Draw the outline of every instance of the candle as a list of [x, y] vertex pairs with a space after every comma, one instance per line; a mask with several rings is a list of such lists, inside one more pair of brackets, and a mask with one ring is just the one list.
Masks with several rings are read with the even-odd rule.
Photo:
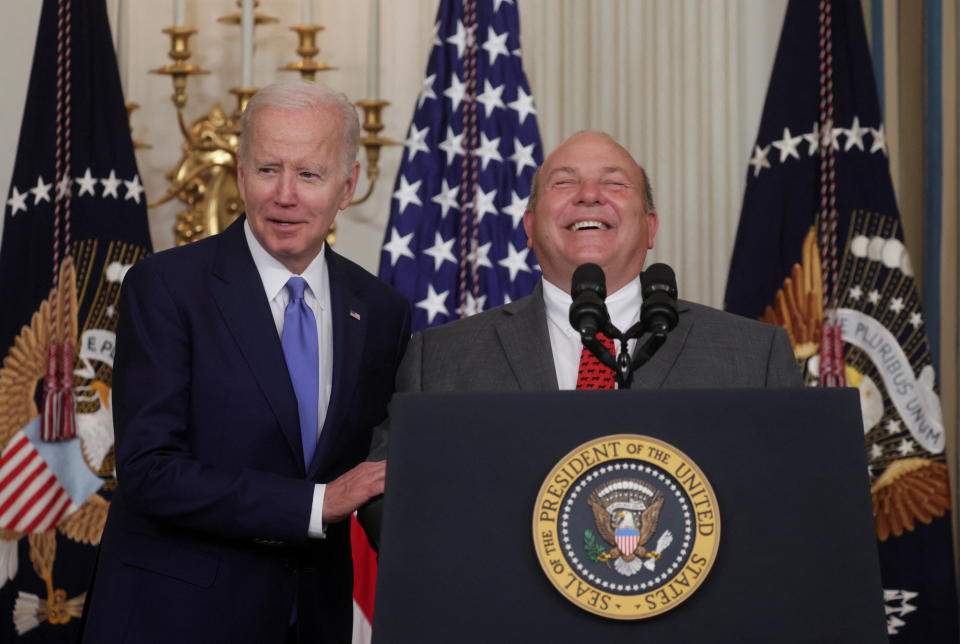
[[314, 24], [313, 11], [313, 0], [302, 0], [301, 5], [301, 25], [310, 25]]
[[116, 52], [120, 77], [122, 92], [126, 99], [128, 91], [127, 47], [126, 40], [127, 38], [125, 24], [124, 0], [118, 0], [117, 4], [116, 25]]
[[183, 26], [184, 22], [185, 6], [185, 0], [174, 0], [173, 7], [174, 5], [174, 26], [179, 27]]
[[254, 26], [253, 13], [253, 0], [243, 0], [242, 5], [242, 17], [241, 21], [242, 41], [242, 50], [241, 54], [242, 70], [242, 79], [241, 83], [243, 87], [253, 87], [252, 71], [253, 43], [253, 30]]
[[369, 98], [374, 99], [379, 96], [379, 43], [380, 29], [379, 25], [380, 11], [380, 0], [370, 0], [369, 11], [370, 9], [368, 43], [368, 62], [367, 85], [367, 94]]

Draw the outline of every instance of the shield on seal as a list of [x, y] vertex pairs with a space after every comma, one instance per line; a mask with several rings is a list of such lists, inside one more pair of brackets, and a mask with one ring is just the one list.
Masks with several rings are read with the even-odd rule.
[[638, 545], [639, 537], [639, 530], [635, 528], [618, 528], [615, 532], [615, 538], [616, 544], [621, 553], [625, 555], [633, 554]]

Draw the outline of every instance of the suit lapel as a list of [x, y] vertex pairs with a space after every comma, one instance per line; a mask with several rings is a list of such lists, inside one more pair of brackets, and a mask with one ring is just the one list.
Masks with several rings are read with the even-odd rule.
[[[677, 326], [668, 335], [668, 339], [649, 361], [634, 373], [634, 378], [630, 389], [657, 389], [662, 387], [670, 371], [678, 358], [693, 325], [693, 321], [689, 307], [681, 300], [678, 304], [679, 320]], [[638, 342], [642, 344], [649, 337], [645, 335]]]
[[545, 307], [542, 290], [542, 284], [538, 284], [531, 296], [519, 300], [504, 307], [505, 318], [496, 325], [496, 330], [507, 360], [522, 390], [538, 391], [557, 390], [558, 386], [547, 326]]
[[366, 304], [355, 294], [341, 257], [327, 247], [325, 251], [330, 285], [331, 317], [333, 354], [332, 383], [330, 400], [314, 458], [308, 470], [308, 477], [313, 478], [321, 471], [325, 470], [337, 452], [337, 447], [344, 435], [342, 431], [344, 417], [352, 394], [356, 388], [364, 347], [368, 317]]
[[217, 238], [218, 248], [212, 272], [215, 278], [211, 280], [213, 296], [227, 326], [237, 343], [253, 375], [264, 394], [298, 463], [304, 462], [296, 400], [269, 304], [263, 291], [262, 282], [247, 245], [243, 230], [244, 216], [240, 218]]

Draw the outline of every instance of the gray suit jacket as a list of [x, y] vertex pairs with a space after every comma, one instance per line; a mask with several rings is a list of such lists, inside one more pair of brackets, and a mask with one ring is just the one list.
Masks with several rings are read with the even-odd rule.
[[[548, 331], [542, 288], [539, 284], [532, 295], [480, 314], [417, 333], [411, 339], [397, 375], [397, 392], [546, 391], [558, 389]], [[676, 388], [791, 387], [802, 385], [800, 374], [785, 332], [779, 328], [682, 300], [678, 304], [679, 322], [655, 356], [635, 373], [632, 389]], [[376, 430], [370, 459], [375, 460], [386, 456], [388, 421]]]
[[[531, 296], [475, 316], [423, 331], [411, 339], [397, 376], [397, 392], [554, 390], [558, 388], [548, 332], [542, 289], [539, 285]], [[678, 303], [679, 321], [665, 343], [649, 362], [635, 372], [632, 389], [746, 387], [780, 387], [801, 386], [800, 375], [786, 334], [779, 328], [682, 300]]]

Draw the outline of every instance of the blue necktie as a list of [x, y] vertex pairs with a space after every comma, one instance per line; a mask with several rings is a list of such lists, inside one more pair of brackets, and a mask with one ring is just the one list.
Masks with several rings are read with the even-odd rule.
[[285, 310], [281, 342], [289, 373], [297, 400], [305, 465], [308, 470], [316, 448], [318, 432], [319, 361], [318, 350], [318, 332], [315, 316], [304, 300], [305, 281], [302, 277], [294, 276], [287, 281], [286, 285], [290, 298]]

